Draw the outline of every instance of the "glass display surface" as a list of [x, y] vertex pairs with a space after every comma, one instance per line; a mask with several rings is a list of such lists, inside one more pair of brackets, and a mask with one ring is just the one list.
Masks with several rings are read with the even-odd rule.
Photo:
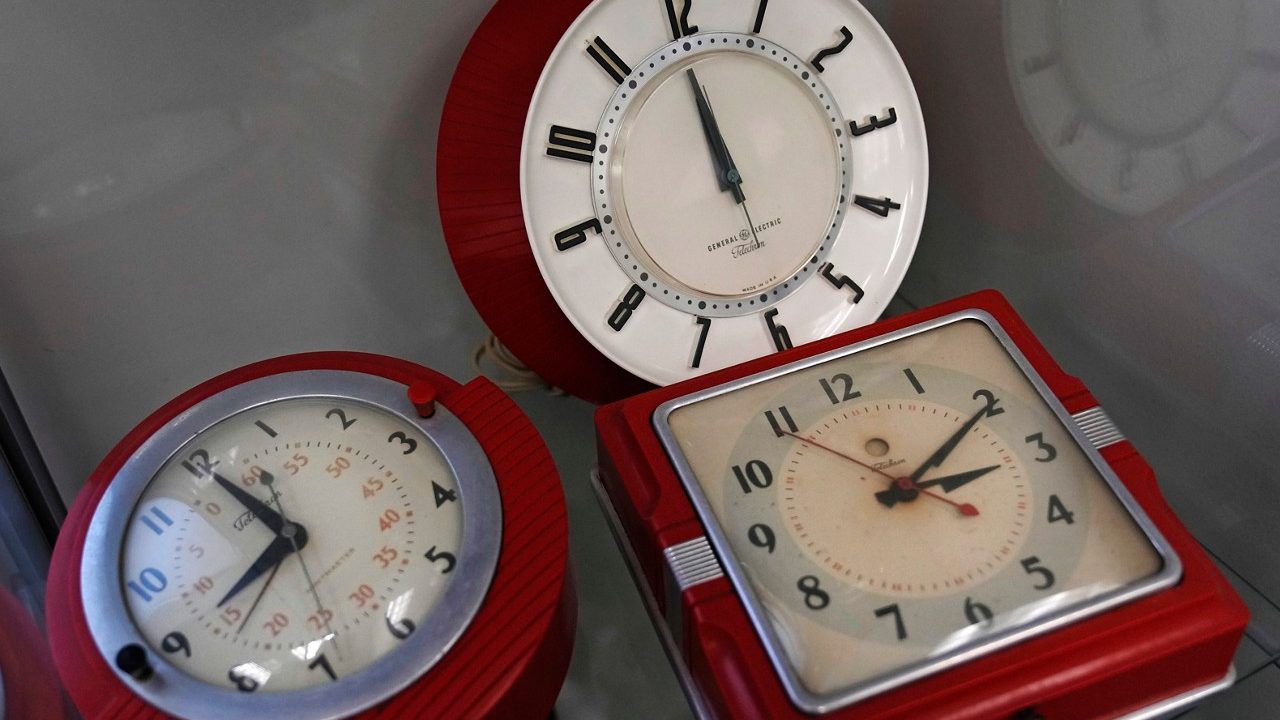
[[324, 685], [363, 668], [394, 649], [426, 619], [450, 583], [461, 540], [463, 511], [455, 476], [437, 447], [419, 428], [388, 411], [366, 403], [328, 396], [279, 400], [232, 415], [193, 437], [162, 466], [139, 499], [124, 535], [120, 587], [132, 619], [152, 648], [184, 672], [208, 683], [263, 693]]
[[811, 697], [846, 702], [930, 671], [938, 660], [953, 664], [972, 649], [995, 647], [1047, 623], [1059, 624], [1086, 606], [1095, 610], [1177, 580], [1178, 562], [1144, 518], [1137, 520], [1095, 459], [1081, 448], [1058, 414], [993, 331], [981, 320], [960, 318], [849, 354], [847, 350], [797, 371], [774, 371], [660, 407], [656, 422], [722, 556], [749, 586], [756, 622], [766, 617], [775, 651]]

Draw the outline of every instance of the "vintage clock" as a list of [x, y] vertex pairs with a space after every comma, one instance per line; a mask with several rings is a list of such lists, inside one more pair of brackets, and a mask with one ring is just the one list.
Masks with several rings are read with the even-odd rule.
[[640, 582], [701, 715], [726, 718], [837, 717], [882, 718], [1105, 718], [1177, 707], [1230, 683], [1232, 656], [1247, 620], [1247, 610], [1158, 494], [1153, 473], [1080, 382], [1062, 372], [1000, 295], [988, 291], [604, 407], [597, 413], [602, 491]]
[[616, 399], [649, 383], [667, 384], [869, 323], [877, 318], [895, 291], [913, 254], [926, 204], [928, 165], [923, 119], [911, 80], [889, 39], [867, 11], [853, 0], [800, 0], [782, 6], [762, 0], [563, 0], [541, 4], [502, 0], [478, 29], [456, 71], [444, 112], [439, 140], [438, 187], [443, 229], [463, 284], [493, 332], [529, 367], [557, 386], [593, 400]]
[[575, 615], [568, 567], [565, 505], [554, 464], [534, 428], [509, 399], [483, 378], [461, 385], [433, 371], [404, 361], [359, 353], [313, 353], [260, 362], [212, 379], [170, 402], [139, 425], [102, 462], [73, 506], [55, 549], [48, 594], [49, 632], [58, 669], [81, 714], [94, 718], [340, 718], [547, 716], [568, 666]]

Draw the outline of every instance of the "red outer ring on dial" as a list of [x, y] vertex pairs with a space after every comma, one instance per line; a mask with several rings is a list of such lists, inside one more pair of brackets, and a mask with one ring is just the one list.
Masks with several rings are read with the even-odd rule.
[[644, 391], [652, 386], [617, 366], [591, 345], [567, 319], [547, 287], [534, 258], [524, 221], [520, 188], [521, 147], [526, 116], [542, 69], [565, 31], [589, 3], [585, 0], [546, 0], [539, 2], [499, 0], [473, 35], [457, 67], [445, 103], [437, 144], [437, 191], [442, 224], [447, 245], [463, 287], [489, 328], [524, 364], [553, 385], [591, 402], [606, 402]]
[[502, 501], [503, 543], [491, 587], [474, 619], [447, 654], [423, 676], [397, 695], [355, 716], [363, 720], [387, 720], [422, 717], [479, 718], [546, 717], [553, 707], [568, 667], [576, 621], [576, 599], [568, 563], [568, 529], [564, 496], [552, 458], [532, 424], [506, 395], [482, 377], [462, 385], [435, 371], [406, 361], [378, 355], [348, 352], [319, 352], [280, 357], [249, 365], [208, 380], [161, 407], [125, 436], [97, 467], [71, 507], [54, 552], [47, 589], [46, 610], [54, 662], [80, 712], [88, 719], [159, 720], [171, 717], [149, 705], [130, 690], [103, 658], [89, 633], [81, 599], [80, 566], [88, 524], [112, 478], [131, 454], [163, 425], [193, 405], [232, 386], [279, 373], [320, 369], [358, 372], [383, 377], [408, 386], [423, 380], [434, 385], [439, 393], [437, 402], [455, 414], [475, 436], [492, 464]]
[[[1162, 498], [1153, 471], [1130, 443], [1123, 440], [1100, 451], [1104, 458], [1175, 550], [1184, 565], [1180, 584], [822, 716], [842, 720], [951, 720], [1006, 719], [1029, 707], [1045, 718], [1111, 718], [1224, 678], [1248, 620], [1248, 609]], [[1001, 325], [1066, 408], [1072, 414], [1099, 405], [1083, 384], [1060, 368], [1001, 294], [987, 290], [601, 407], [596, 414], [601, 478], [663, 616], [683, 622], [676, 632], [695, 687], [716, 718], [812, 719], [792, 706], [735, 591], [725, 576], [696, 585], [681, 594], [669, 588], [662, 549], [706, 533], [652, 426], [653, 411], [667, 400], [962, 310], [985, 309]], [[673, 596], [682, 606], [674, 610], [666, 605]]]

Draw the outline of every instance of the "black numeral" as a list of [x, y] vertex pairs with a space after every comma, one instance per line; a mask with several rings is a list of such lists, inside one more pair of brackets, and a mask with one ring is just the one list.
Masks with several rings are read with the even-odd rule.
[[1021, 560], [1021, 565], [1028, 574], [1037, 574], [1041, 576], [1042, 582], [1038, 584], [1034, 585], [1035, 589], [1041, 590], [1045, 590], [1053, 586], [1055, 581], [1055, 576], [1049, 569], [1039, 564], [1040, 562], [1037, 556], [1031, 556]]
[[455, 489], [447, 489], [441, 486], [433, 480], [432, 482], [433, 494], [437, 508], [441, 507], [446, 502], [456, 502], [458, 497]]
[[397, 622], [393, 622], [390, 617], [386, 617], [385, 620], [388, 629], [394, 637], [400, 640], [406, 639], [416, 630], [416, 626], [411, 620], [404, 618]]
[[856, 121], [850, 121], [849, 126], [850, 134], [855, 137], [867, 134], [877, 129], [894, 124], [897, 120], [896, 111], [894, 107], [889, 107], [887, 116], [882, 119], [874, 115], [869, 116], [867, 122], [863, 125], [858, 125]]
[[326, 418], [337, 416], [341, 424], [344, 431], [354, 424], [358, 419], [348, 419], [343, 410], [334, 407], [325, 413]]
[[1037, 449], [1043, 453], [1043, 455], [1034, 459], [1038, 462], [1050, 462], [1056, 458], [1057, 454], [1056, 448], [1043, 440], [1043, 433], [1038, 432], [1024, 438], [1026, 443], [1037, 443]]
[[757, 11], [754, 22], [752, 32], [758, 34], [761, 30], [768, 2], [768, 0], [759, 0]]
[[776, 541], [774, 533], [770, 527], [764, 524], [753, 524], [748, 531], [748, 538], [751, 543], [757, 547], [764, 548], [771, 554], [775, 549]]
[[424, 557], [431, 562], [441, 562], [445, 563], [445, 568], [441, 570], [441, 574], [447, 574], [453, 570], [456, 565], [456, 557], [453, 553], [442, 551], [437, 553], [437, 546], [433, 546], [425, 553]]
[[[798, 432], [798, 427], [792, 418], [787, 407], [783, 406], [777, 409], [777, 415], [771, 410], [765, 411], [764, 415], [777, 437], [781, 437], [790, 433]], [[786, 431], [782, 428], [785, 423]], [[778, 421], [781, 416], [781, 423]]]
[[880, 199], [859, 195], [855, 195], [854, 204], [881, 217], [887, 217], [890, 211], [900, 209], [901, 205], [893, 201], [887, 197]]
[[984, 399], [986, 403], [984, 410], [985, 416], [989, 418], [1001, 414], [1005, 412], [1003, 408], [998, 407], [999, 401], [990, 390], [980, 389], [973, 393], [972, 398], [976, 400], [980, 398]]
[[191, 647], [187, 638], [183, 633], [174, 631], [168, 634], [161, 640], [161, 649], [170, 654], [182, 651], [186, 657], [191, 657]]
[[665, 0], [665, 6], [673, 39], [677, 39], [698, 32], [698, 26], [689, 26], [689, 15], [694, 0], [683, 0], [681, 10], [677, 16], [675, 0]]
[[588, 230], [599, 235], [602, 231], [602, 226], [595, 217], [559, 231], [553, 237], [557, 250], [563, 252], [579, 245], [586, 241]]
[[750, 493], [755, 488], [763, 489], [767, 488], [772, 484], [773, 478], [771, 470], [762, 460], [751, 460], [743, 466], [733, 466], [732, 470], [744, 494]]
[[259, 420], [255, 421], [255, 425], [269, 436], [273, 438], [277, 436], [277, 432], [263, 421]]
[[925, 391], [923, 387], [910, 368], [904, 368], [903, 372], [917, 394], [923, 394]]
[[629, 67], [608, 45], [601, 37], [596, 36], [592, 42], [588, 44], [586, 51], [619, 85], [631, 71]]
[[596, 133], [556, 125], [552, 125], [549, 131], [546, 153], [550, 156], [591, 163], [596, 143]]
[[211, 460], [209, 453], [202, 449], [197, 449], [189, 455], [188, 460], [182, 461], [181, 465], [189, 472], [197, 478], [202, 478], [212, 475], [213, 468], [218, 464], [218, 460]]
[[884, 617], [888, 615], [893, 615], [895, 624], [897, 639], [900, 641], [905, 640], [908, 636], [899, 606], [895, 603], [875, 610], [874, 613], [876, 617]]
[[402, 431], [398, 431], [391, 434], [388, 438], [388, 443], [397, 442], [406, 447], [401, 454], [407, 455], [412, 453], [416, 450], [417, 444], [416, 440], [409, 438]]
[[842, 37], [841, 41], [835, 45], [820, 50], [809, 63], [820, 73], [824, 72], [825, 68], [822, 63], [822, 60], [840, 53], [849, 45], [853, 38], [851, 31], [847, 27], [841, 26], [840, 31]]
[[700, 328], [691, 364], [692, 368], [699, 368], [701, 361], [705, 344], [711, 325], [711, 319], [700, 316], [696, 318], [696, 323]]
[[1074, 513], [1068, 510], [1056, 494], [1052, 494], [1049, 499], [1048, 508], [1048, 521], [1051, 523], [1060, 521], [1064, 521], [1068, 524], [1074, 524]]
[[614, 331], [621, 331], [646, 295], [639, 285], [633, 284], [608, 318], [608, 324]]
[[982, 624], [991, 622], [993, 618], [993, 614], [989, 607], [981, 603], [973, 601], [971, 597], [966, 597], [964, 608], [965, 617], [970, 624]]
[[839, 275], [834, 272], [834, 267], [832, 263], [825, 263], [822, 267], [820, 272], [823, 278], [827, 280], [835, 289], [847, 288], [852, 291], [852, 301], [855, 305], [861, 300], [864, 295], [864, 291], [859, 285], [846, 275]]
[[338, 679], [331, 665], [324, 654], [322, 653], [306, 667], [310, 670], [314, 670], [319, 666], [329, 676], [332, 681], [336, 681]]
[[775, 318], [778, 314], [778, 310], [774, 308], [764, 312], [764, 318], [777, 350], [780, 351], [793, 348], [793, 345], [789, 333], [784, 325], [775, 322]]
[[[853, 380], [850, 375], [843, 373], [839, 373], [831, 377], [830, 381], [823, 379], [819, 380], [820, 385], [833, 405], [861, 397], [860, 391], [853, 390]], [[842, 384], [841, 392], [837, 394], [832, 383]]]
[[804, 596], [804, 601], [807, 607], [812, 610], [820, 610], [828, 606], [830, 601], [829, 595], [819, 587], [819, 581], [817, 577], [812, 575], [807, 575], [800, 578], [797, 582], [797, 586]]

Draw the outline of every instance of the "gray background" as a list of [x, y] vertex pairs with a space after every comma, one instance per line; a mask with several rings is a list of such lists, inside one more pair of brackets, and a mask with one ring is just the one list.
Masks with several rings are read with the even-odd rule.
[[[67, 502], [105, 452], [141, 418], [174, 395], [215, 374], [269, 356], [316, 349], [355, 349], [405, 357], [464, 380], [474, 375], [469, 355], [487, 334], [451, 270], [435, 208], [434, 145], [443, 98], [455, 65], [488, 2], [312, 0], [284, 3], [43, 0], [0, 0], [0, 291], [0, 363]], [[1012, 94], [1000, 2], [868, 4], [901, 49], [918, 87], [931, 138], [930, 205], [916, 259], [889, 315], [987, 286], [1003, 290], [1063, 365], [1083, 378], [1156, 468], [1169, 501], [1242, 592], [1255, 617], [1237, 657], [1241, 684], [1192, 714], [1202, 718], [1267, 717], [1280, 701], [1280, 568], [1274, 558], [1280, 407], [1280, 144], [1275, 142], [1280, 105], [1265, 98], [1248, 119], [1249, 148], [1221, 169], [1197, 174], [1148, 212], [1124, 214], [1064, 176], [1026, 132], [1026, 111]], [[559, 704], [560, 717], [685, 717], [689, 713], [585, 481], [594, 453], [591, 406], [536, 391], [517, 396], [552, 448], [567, 490], [581, 608], [574, 662]], [[1260, 85], [1280, 83], [1280, 36], [1250, 49], [1236, 70]], [[1179, 3], [1118, 3], [1156, 20]], [[1233, 0], [1213, 10], [1237, 14], [1261, 3]], [[1096, 7], [1068, 4], [1087, 31]], [[1174, 88], [1164, 107], [1194, 102]], [[1169, 73], [1179, 72], [1179, 52], [1169, 51]]]

